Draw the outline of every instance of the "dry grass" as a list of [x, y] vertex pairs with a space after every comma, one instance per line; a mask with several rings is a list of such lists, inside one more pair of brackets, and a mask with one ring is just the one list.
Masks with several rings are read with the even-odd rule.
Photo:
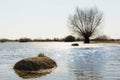
[[20, 70], [23, 71], [35, 71], [39, 70], [50, 69], [56, 67], [57, 65], [55, 61], [48, 57], [44, 56], [45, 57], [32, 57], [24, 59], [20, 61], [15, 64], [14, 69]]
[[107, 40], [105, 41], [90, 41], [90, 43], [111, 43], [120, 44], [120, 41], [111, 41]]

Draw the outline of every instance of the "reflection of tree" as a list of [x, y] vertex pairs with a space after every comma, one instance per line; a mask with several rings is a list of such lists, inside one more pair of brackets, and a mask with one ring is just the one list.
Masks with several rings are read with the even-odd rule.
[[[77, 79], [75, 80], [99, 80], [100, 78], [100, 77], [101, 71], [100, 73], [102, 66], [101, 62], [102, 58], [102, 54], [98, 53], [96, 53], [98, 52], [94, 50], [96, 49], [89, 48], [85, 48], [81, 50], [79, 49], [75, 49], [75, 48], [70, 52], [73, 52], [72, 58], [71, 58], [73, 62], [70, 62], [69, 65], [69, 71], [73, 73], [75, 74], [73, 75], [75, 75]], [[75, 52], [77, 53], [74, 53]]]

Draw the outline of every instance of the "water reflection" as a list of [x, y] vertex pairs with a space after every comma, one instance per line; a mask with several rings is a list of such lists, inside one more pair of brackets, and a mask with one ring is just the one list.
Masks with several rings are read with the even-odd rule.
[[51, 72], [38, 73], [37, 72], [35, 73], [36, 72], [32, 73], [34, 72], [23, 71], [15, 70], [15, 73], [18, 74], [19, 77], [26, 79], [31, 78], [35, 78], [44, 76], [51, 73]]
[[[103, 57], [104, 57], [101, 53], [100, 55], [100, 51], [98, 53], [97, 49], [98, 50], [98, 48], [91, 48], [77, 49], [73, 48], [75, 49], [72, 49], [71, 51], [73, 55], [71, 59], [73, 60], [71, 61], [73, 62], [69, 63], [69, 71], [73, 73], [74, 76], [76, 76], [76, 80], [101, 80], [101, 73], [103, 69], [104, 71], [103, 66], [104, 68], [104, 63], [101, 61], [105, 61]], [[76, 52], [77, 50], [77, 54]], [[100, 47], [99, 49], [100, 50]]]

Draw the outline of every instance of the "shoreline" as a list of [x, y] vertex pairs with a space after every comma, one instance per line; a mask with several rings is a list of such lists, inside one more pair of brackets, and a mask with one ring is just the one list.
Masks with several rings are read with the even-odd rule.
[[[69, 42], [61, 41], [31, 41], [25, 42], [13, 41], [6, 41], [4, 42], [0, 42], [1, 43], [5, 43], [9, 42], [7, 43], [12, 42], [25, 43], [27, 43], [32, 42], [30, 43], [35, 42], [62, 42], [69, 43]], [[89, 44], [96, 43], [113, 43], [120, 44], [120, 40], [116, 41], [111, 41], [107, 40], [105, 41], [89, 41], [91, 42], [87, 44]], [[85, 44], [87, 43], [85, 43], [82, 41], [73, 41], [75, 42], [70, 42], [71, 43], [77, 43], [81, 42], [81, 43]]]

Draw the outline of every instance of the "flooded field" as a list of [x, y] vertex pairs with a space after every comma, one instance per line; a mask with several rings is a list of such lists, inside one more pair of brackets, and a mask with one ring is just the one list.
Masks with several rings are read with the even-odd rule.
[[54, 71], [48, 74], [43, 75], [39, 75], [34, 78], [27, 78], [27, 80], [120, 80], [120, 45], [118, 44], [109, 44], [105, 43], [97, 44], [87, 44], [79, 43], [79, 46], [71, 46], [71, 43], [57, 42], [41, 42], [23, 43], [19, 43], [16, 42], [12, 43], [0, 43], [0, 80], [23, 80], [25, 79], [19, 76], [21, 75], [16, 74], [16, 73], [13, 69], [14, 64], [18, 61], [24, 58], [35, 56], [36, 56], [40, 53], [43, 53], [48, 56], [55, 60], [58, 66]]

